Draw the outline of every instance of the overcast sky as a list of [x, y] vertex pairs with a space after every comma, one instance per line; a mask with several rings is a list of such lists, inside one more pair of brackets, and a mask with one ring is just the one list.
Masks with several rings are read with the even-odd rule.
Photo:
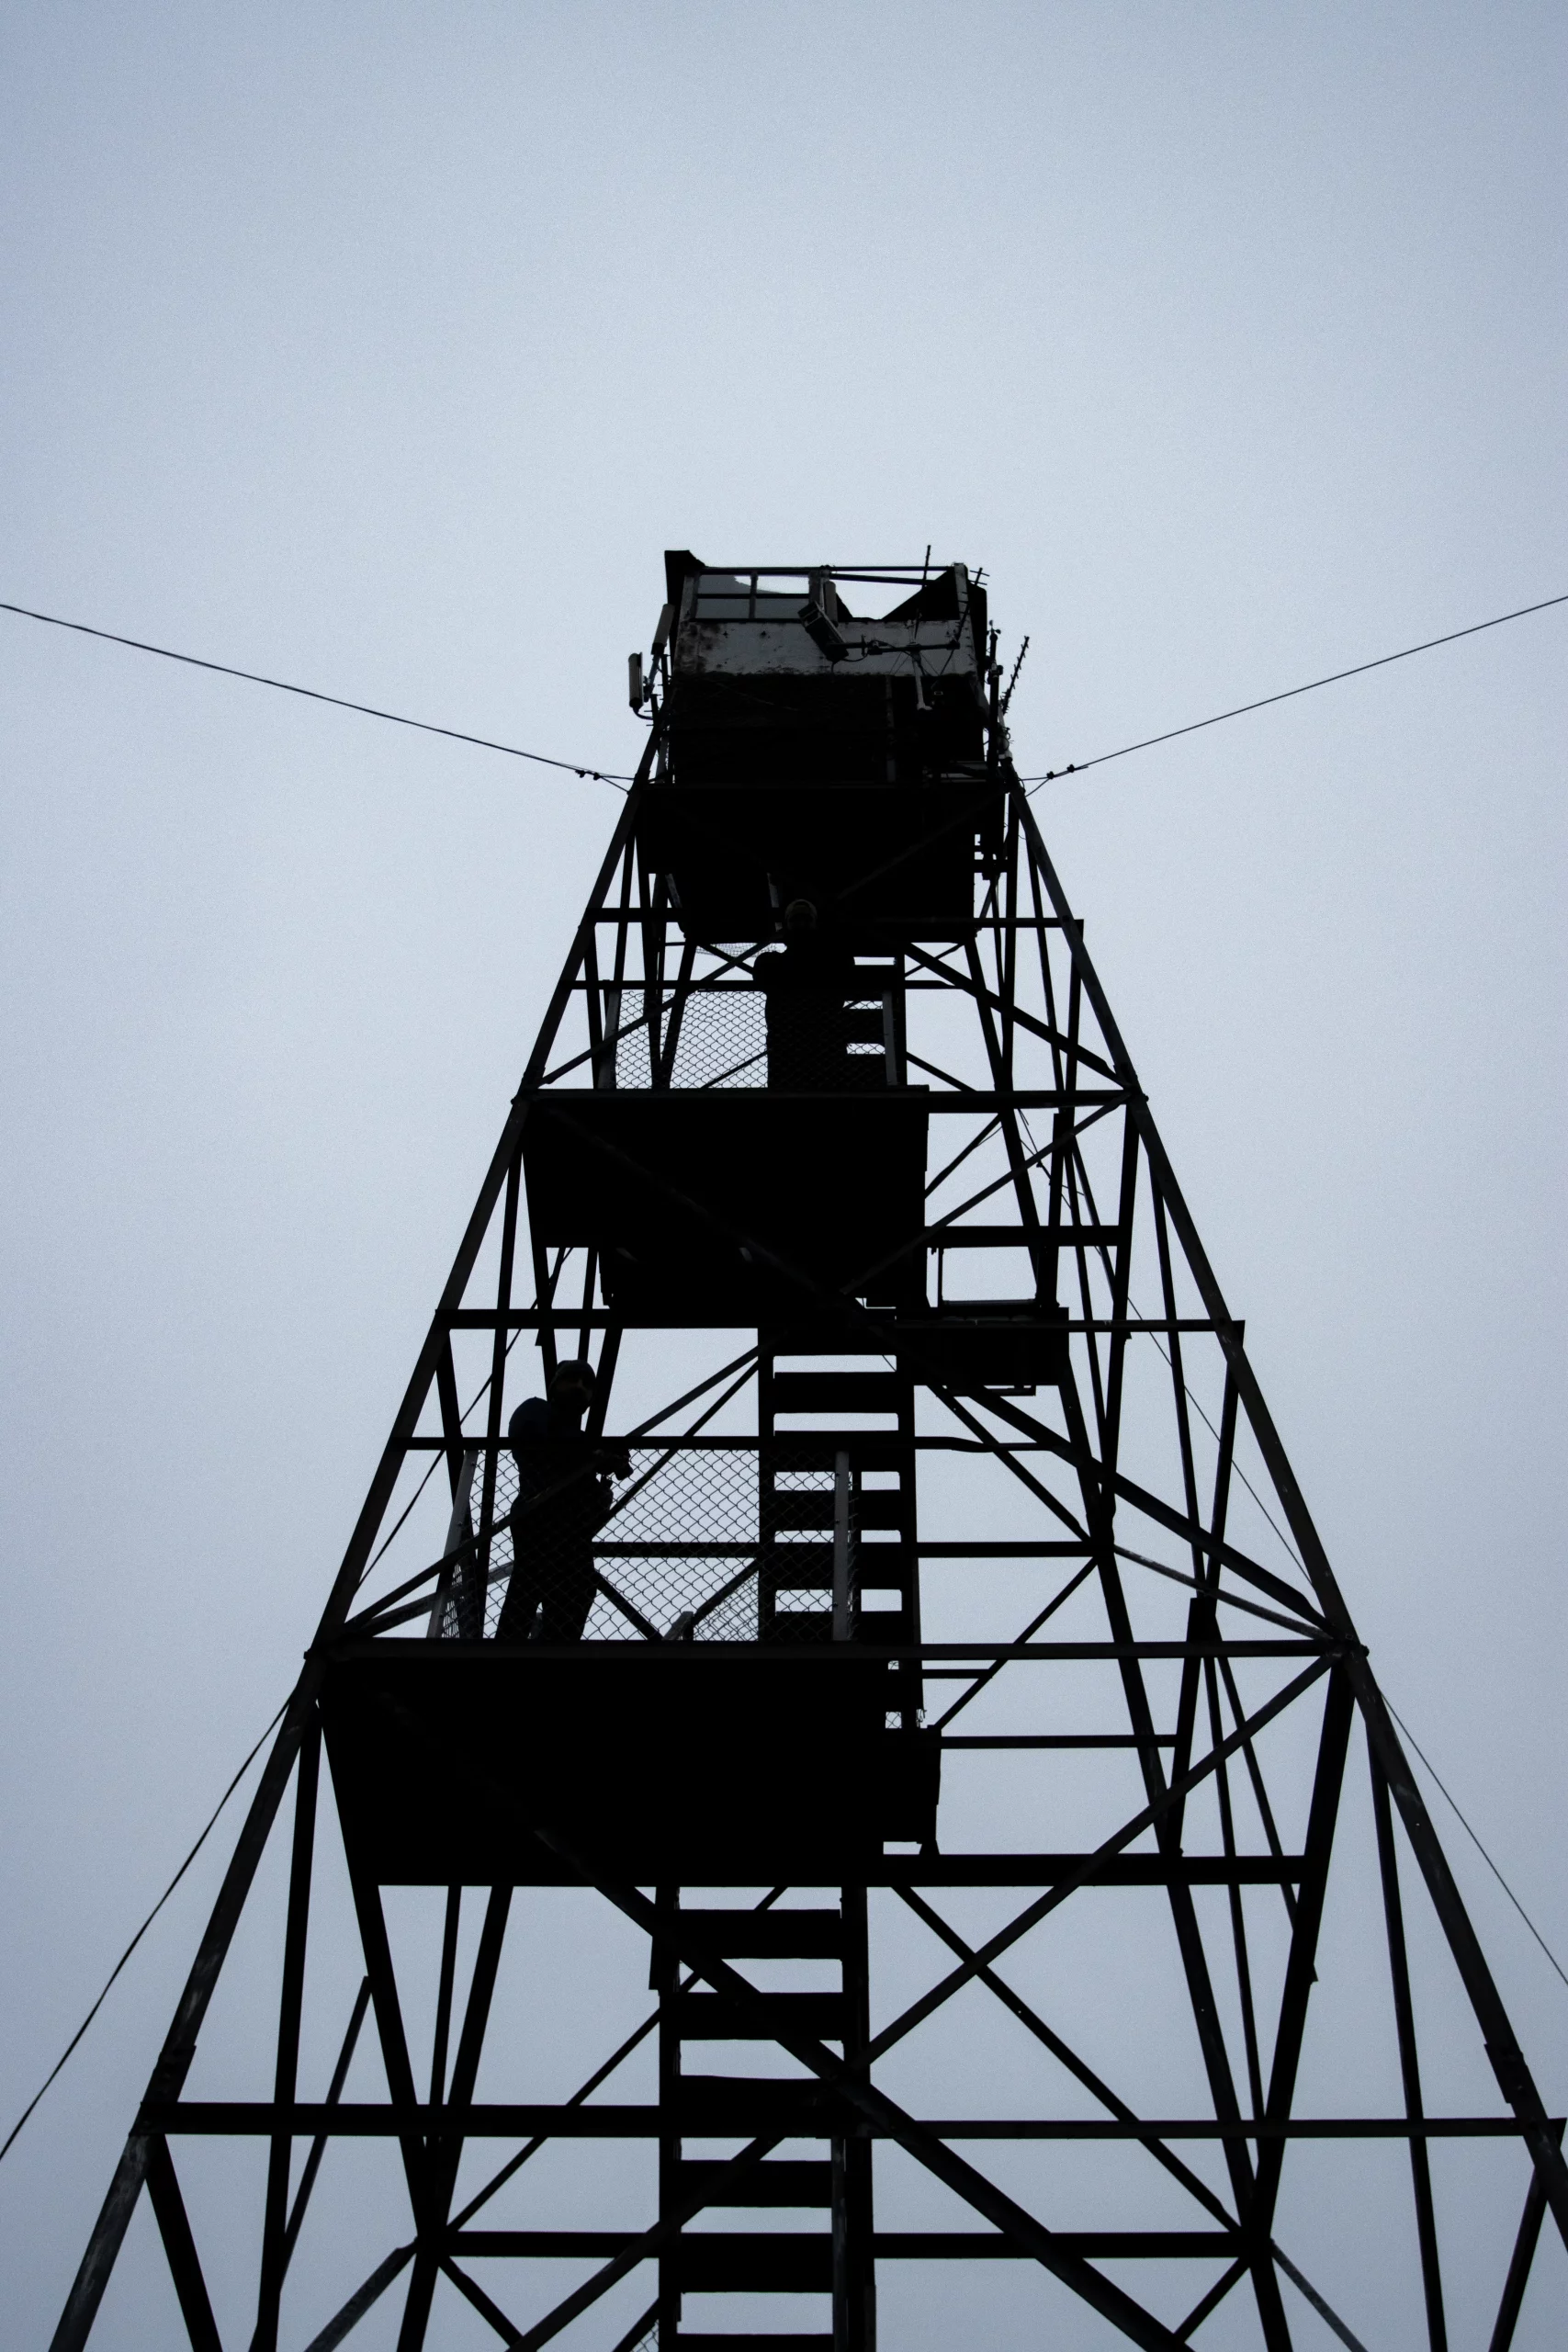
[[[1037, 773], [1563, 589], [1565, 21], [1552, 6], [991, 6], [114, 7], [87, 4], [0, 20], [0, 596], [560, 755], [629, 767], [642, 740], [624, 704], [625, 654], [651, 632], [667, 544], [747, 562], [958, 558], [987, 568], [1007, 657], [1032, 639], [1014, 711], [1020, 763]], [[615, 809], [610, 790], [0, 616], [5, 1355], [0, 2130], [29, 2096], [296, 1672]], [[1385, 1686], [1565, 1964], [1562, 1107], [1565, 608], [1048, 788], [1034, 804]], [[0, 2251], [13, 2341], [47, 2337], [215, 1883], [203, 1860], [0, 2174]], [[1440, 1823], [1555, 2112], [1568, 2096], [1568, 1996], [1451, 1821]], [[1520, 2345], [1558, 2340], [1540, 2295]]]

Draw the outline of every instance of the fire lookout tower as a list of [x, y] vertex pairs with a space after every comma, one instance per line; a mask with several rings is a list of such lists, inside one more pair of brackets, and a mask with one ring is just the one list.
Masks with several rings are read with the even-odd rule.
[[[1381, 2335], [1445, 2347], [1454, 2255], [1490, 2282], [1494, 2352], [1511, 2342], [1546, 2217], [1568, 2238], [1568, 2169], [1350, 1619], [1013, 765], [985, 589], [966, 569], [718, 569], [674, 553], [650, 662], [631, 668], [651, 733], [56, 2334], [57, 2352], [85, 2345], [144, 2187], [190, 2345], [331, 2347], [349, 2338], [635, 2347], [866, 2352], [887, 2346], [950, 2340], [931, 2302], [964, 2280], [964, 2334], [984, 2336], [986, 2298], [1028, 2273], [1064, 2344], [1290, 2343], [1366, 2324], [1349, 2211], [1376, 2203]], [[505, 2007], [525, 1923], [571, 1888], [637, 1947], [652, 2006], [570, 2094]], [[212, 2001], [291, 1786], [292, 1823], [264, 2095], [223, 2049]], [[203, 2263], [207, 2150], [225, 2137], [255, 2151], [254, 2195]], [[1477, 2065], [1420, 2029], [1438, 1964], [1469, 2004]], [[1500, 2188], [1441, 2198], [1433, 2171], [1461, 2155]], [[340, 2222], [348, 2199], [381, 2231], [370, 2267]], [[557, 2156], [565, 2184], [544, 2217], [528, 2199]], [[1330, 1867], [1359, 1838], [1367, 1869]]]

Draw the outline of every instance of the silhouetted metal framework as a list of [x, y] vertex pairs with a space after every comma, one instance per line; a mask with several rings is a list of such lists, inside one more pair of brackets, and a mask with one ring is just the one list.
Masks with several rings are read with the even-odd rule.
[[[1350, 2344], [1356, 2320], [1332, 2261], [1293, 2262], [1282, 2200], [1315, 2143], [1384, 2147], [1404, 2171], [1382, 2258], [1407, 2269], [1433, 2352], [1446, 2343], [1434, 2141], [1512, 2168], [1523, 2218], [1495, 2263], [1494, 2352], [1510, 2342], [1546, 2210], [1568, 2238], [1562, 2129], [1533, 2081], [1009, 753], [994, 636], [968, 572], [718, 571], [675, 555], [648, 683], [652, 729], [54, 2340], [82, 2346], [144, 2185], [193, 2347], [220, 2342], [181, 2185], [217, 2134], [261, 2144], [252, 2346], [337, 2345], [395, 2283], [402, 2352], [425, 2343], [436, 2295], [461, 2294], [505, 2343], [735, 2346], [755, 2339], [700, 2323], [716, 2295], [816, 2323], [765, 2342], [870, 2352], [879, 2274], [908, 2262], [1035, 2265], [1087, 2309], [1071, 2339], [1184, 2345], [1220, 2307], [1273, 2352], [1308, 2304]], [[643, 2025], [568, 2099], [486, 2098], [487, 2030], [511, 1927], [555, 1886], [589, 1887], [647, 1939], [653, 2002]], [[270, 2098], [188, 2095], [197, 2036], [291, 1782], [292, 1822]], [[380, 2263], [310, 2312], [284, 2295], [321, 2173], [378, 2139], [401, 2159]], [[1415, 1905], [1427, 1950], [1456, 1973], [1498, 2096], [1435, 2113], [1404, 1921]], [[586, 2138], [643, 2152], [568, 2229], [498, 2223], [539, 2150]], [[599, 1380], [585, 1439], [526, 1477], [506, 1433], [541, 1362], [591, 1356]], [[313, 1866], [327, 1835], [340, 1838], [364, 1959], [356, 1991], [308, 1970]], [[419, 2057], [382, 1891], [443, 1888], [432, 2030]], [[1382, 1913], [1375, 1944], [1321, 1941], [1333, 1861], [1354, 1830]], [[581, 1641], [517, 1638], [566, 1525], [584, 1575]], [[626, 1428], [613, 1403], [678, 1350], [684, 1393]], [[330, 2079], [301, 2078], [306, 1997], [336, 2007]], [[1075, 1997], [1089, 1972], [1114, 1978], [1115, 2030], [1072, 2029]], [[1308, 2030], [1339, 1973], [1359, 2030]], [[412, 1498], [436, 1467], [445, 1539]], [[641, 2067], [649, 2096], [619, 2103], [602, 2086]], [[959, 2079], [966, 2104], [934, 2113], [929, 2086]]]

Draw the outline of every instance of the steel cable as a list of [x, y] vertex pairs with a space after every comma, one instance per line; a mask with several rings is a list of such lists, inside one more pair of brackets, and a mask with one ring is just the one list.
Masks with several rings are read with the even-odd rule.
[[572, 774], [581, 779], [605, 782], [624, 792], [632, 778], [533, 752], [478, 735], [227, 664], [0, 600], [0, 610], [219, 674], [243, 680], [317, 702]]

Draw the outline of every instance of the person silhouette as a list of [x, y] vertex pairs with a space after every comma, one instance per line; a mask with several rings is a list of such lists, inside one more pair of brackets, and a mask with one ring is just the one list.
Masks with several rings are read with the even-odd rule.
[[763, 951], [755, 960], [752, 978], [766, 998], [769, 1088], [804, 1091], [841, 1091], [860, 1075], [850, 1068], [848, 1002], [858, 988], [853, 955], [836, 939], [820, 929], [815, 903], [797, 897], [784, 909], [784, 942]]
[[598, 1583], [592, 1540], [614, 1509], [613, 1470], [627, 1476], [626, 1456], [608, 1453], [582, 1433], [581, 1424], [595, 1396], [595, 1375], [588, 1362], [578, 1360], [559, 1363], [548, 1385], [547, 1396], [527, 1399], [511, 1415], [507, 1439], [518, 1470], [518, 1494], [508, 1518], [514, 1564], [497, 1626], [497, 1640], [567, 1644], [581, 1642]]

